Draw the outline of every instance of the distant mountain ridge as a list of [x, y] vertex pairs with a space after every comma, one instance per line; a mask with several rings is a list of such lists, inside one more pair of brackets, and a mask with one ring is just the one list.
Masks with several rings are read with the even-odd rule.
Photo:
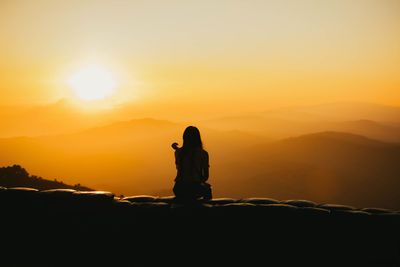
[[[370, 206], [376, 204], [382, 207], [400, 209], [400, 198], [395, 189], [400, 187], [400, 170], [398, 162], [400, 155], [399, 143], [382, 142], [363, 135], [339, 131], [322, 131], [300, 135], [275, 141], [264, 136], [240, 130], [218, 130], [199, 126], [205, 147], [210, 155], [210, 182], [213, 186], [216, 198], [226, 196], [238, 198], [253, 196], [269, 196], [279, 199], [298, 199], [303, 198], [319, 202], [346, 203], [358, 206]], [[123, 121], [71, 134], [23, 138], [0, 138], [0, 161], [10, 165], [18, 163], [46, 177], [63, 177], [70, 185], [80, 182], [94, 188], [126, 195], [152, 194], [157, 195], [171, 195], [173, 183], [176, 171], [173, 151], [170, 146], [173, 141], [182, 145], [182, 132], [188, 124], [146, 118]], [[369, 121], [358, 121], [363, 125], [376, 125]]]
[[[8, 126], [0, 128], [0, 137], [29, 136], [56, 135], [68, 133], [75, 133], [103, 125], [108, 125], [119, 120], [129, 120], [130, 118], [157, 117], [149, 107], [141, 106], [137, 103], [124, 104], [110, 109], [102, 109], [95, 112], [87, 112], [82, 110], [74, 104], [63, 98], [57, 102], [48, 104], [28, 107], [20, 106], [0, 107], [0, 123]], [[268, 130], [271, 126], [284, 129], [287, 127], [286, 123], [307, 122], [332, 122], [367, 120], [374, 121], [379, 123], [400, 124], [400, 107], [368, 103], [328, 103], [326, 104], [279, 108], [275, 108], [259, 112], [244, 112], [237, 114], [225, 114], [223, 118], [208, 116], [207, 120], [201, 116], [188, 114], [184, 116], [194, 121], [201, 120], [201, 125], [210, 128], [223, 126], [225, 128], [215, 128], [226, 130], [251, 130], [247, 126], [251, 126], [257, 129], [261, 127]], [[160, 117], [164, 119], [175, 120], [176, 116], [168, 114], [168, 109]], [[334, 128], [336, 129], [314, 129], [310, 132], [326, 130], [338, 130], [345, 131], [345, 129]], [[245, 129], [237, 128], [239, 122], [242, 126], [246, 125]], [[265, 117], [269, 119], [264, 126], [262, 122]], [[297, 135], [306, 133], [297, 131]], [[277, 134], [285, 131], [278, 131]], [[272, 120], [272, 125], [268, 122]], [[277, 136], [281, 138], [285, 136]]]
[[[290, 142], [295, 140], [297, 141], [301, 140], [302, 141], [318, 141], [322, 140], [329, 141], [335, 141], [346, 142], [350, 144], [357, 145], [371, 146], [382, 147], [386, 147], [396, 145], [396, 143], [390, 143], [377, 140], [366, 137], [362, 135], [345, 132], [329, 131], [319, 132], [315, 133], [307, 134], [300, 136], [285, 139], [280, 142]], [[400, 146], [400, 142], [398, 145]]]
[[322, 120], [333, 121], [344, 121], [365, 120], [369, 120], [383, 122], [400, 122], [400, 107], [373, 103], [361, 102], [335, 102], [331, 103], [321, 104], [315, 105], [299, 106], [285, 107], [267, 110], [262, 113], [265, 115], [279, 116], [283, 118], [289, 118], [293, 117], [293, 114], [298, 114], [295, 119], [307, 117], [309, 119], [318, 121]]
[[346, 132], [365, 136], [371, 138], [391, 142], [400, 142], [400, 124], [383, 122], [364, 119], [339, 121], [319, 120], [299, 120], [295, 118], [286, 117], [262, 116], [257, 115], [253, 116], [233, 117], [229, 118], [225, 117], [218, 119], [211, 120], [203, 122], [204, 126], [209, 125], [213, 128], [223, 130], [235, 129], [267, 136], [277, 140], [291, 136], [295, 136], [318, 132], [327, 131]]
[[88, 132], [103, 130], [108, 129], [117, 130], [122, 128], [123, 129], [127, 129], [131, 130], [140, 127], [140, 130], [146, 130], [145, 127], [161, 127], [159, 126], [165, 127], [181, 125], [179, 123], [171, 122], [173, 121], [154, 119], [156, 118], [144, 117], [146, 118], [133, 119], [125, 121], [117, 121], [107, 125], [103, 126], [95, 127], [81, 132], [89, 133]]
[[238, 179], [218, 181], [218, 186], [236, 192], [231, 195], [245, 197], [241, 192], [251, 192], [256, 195], [286, 198], [304, 198], [320, 202], [336, 202], [349, 203], [353, 205], [376, 205], [389, 208], [400, 209], [400, 197], [397, 192], [400, 185], [400, 144], [383, 142], [358, 135], [338, 132], [321, 132], [284, 139], [280, 141], [257, 145], [242, 151], [232, 162], [227, 164], [223, 169], [229, 169], [228, 177], [235, 175]]

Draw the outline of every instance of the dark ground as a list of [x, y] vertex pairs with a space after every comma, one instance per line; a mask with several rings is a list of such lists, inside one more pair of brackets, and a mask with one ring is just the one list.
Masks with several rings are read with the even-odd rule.
[[305, 201], [294, 201], [284, 203], [269, 199], [222, 199], [183, 205], [175, 202], [172, 198], [140, 197], [133, 197], [122, 199], [115, 198], [112, 193], [63, 190], [38, 191], [26, 189], [4, 189], [0, 191], [1, 228], [2, 238], [1, 266], [95, 266], [105, 264], [109, 266], [260, 266], [296, 266], [300, 264], [326, 266], [399, 266], [400, 256], [399, 213], [382, 210], [363, 210], [345, 206], [323, 205]]

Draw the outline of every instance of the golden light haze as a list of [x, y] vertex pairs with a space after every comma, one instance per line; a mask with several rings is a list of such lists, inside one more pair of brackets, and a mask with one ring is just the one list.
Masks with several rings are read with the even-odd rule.
[[182, 144], [182, 133], [188, 125], [198, 126], [210, 156], [210, 179], [215, 197], [271, 197], [279, 199], [308, 199], [318, 202], [350, 204], [361, 207], [399, 208], [399, 199], [400, 112], [400, 1], [396, 0], [205, 0], [201, 1], [107, 0], [0, 0], [0, 166], [19, 164], [32, 174], [49, 179], [57, 178], [68, 184], [81, 184], [97, 190], [104, 190], [126, 195], [141, 194], [170, 195], [176, 171], [173, 151], [170, 146], [173, 141]]
[[67, 78], [87, 64], [101, 64], [111, 70], [120, 84], [116, 94], [108, 100], [113, 103], [132, 102], [152, 102], [155, 109], [159, 103], [204, 103], [207, 109], [219, 110], [221, 105], [225, 108], [243, 111], [260, 110], [271, 107], [345, 101], [370, 102], [400, 106], [400, 16], [400, 2], [391, 0], [375, 1], [368, 0], [340, 1], [156, 1], [61, 1], [40, 0], [36, 1], [1, 1], [0, 6], [0, 105], [52, 103], [62, 98], [75, 98], [66, 82]]

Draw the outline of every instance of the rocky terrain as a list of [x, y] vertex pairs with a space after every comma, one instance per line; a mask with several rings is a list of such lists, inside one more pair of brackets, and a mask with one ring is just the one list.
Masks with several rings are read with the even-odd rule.
[[399, 266], [399, 234], [400, 212], [372, 207], [356, 207], [326, 203], [316, 203], [305, 200], [278, 200], [267, 198], [251, 198], [241, 199], [221, 198], [193, 203], [177, 203], [173, 197], [160, 197], [143, 195], [120, 198], [109, 192], [99, 191], [78, 191], [71, 189], [40, 190], [29, 188], [7, 188], [1, 187], [0, 195], [2, 243], [6, 245], [3, 251], [3, 263], [10, 266], [21, 265], [46, 265], [57, 266], [62, 264], [91, 266], [96, 262], [126, 263], [130, 266], [190, 265], [228, 266], [232, 265], [253, 266], [278, 261], [282, 264], [319, 263], [323, 265], [382, 266]]

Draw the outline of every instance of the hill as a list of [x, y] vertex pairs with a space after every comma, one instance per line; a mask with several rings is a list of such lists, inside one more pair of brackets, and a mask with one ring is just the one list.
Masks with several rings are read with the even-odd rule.
[[[238, 130], [217, 130], [200, 127], [204, 143], [210, 155], [210, 178], [215, 198], [228, 196], [238, 198], [254, 196], [269, 196], [280, 199], [295, 199], [304, 198], [319, 202], [347, 203], [358, 206], [367, 206], [378, 205], [385, 208], [400, 209], [400, 199], [395, 189], [399, 187], [400, 169], [397, 162], [400, 157], [398, 144], [379, 141], [355, 134], [335, 132], [320, 132], [274, 141], [254, 133]], [[90, 187], [125, 195], [149, 194], [166, 196], [172, 194], [173, 180], [176, 174], [173, 151], [170, 146], [173, 141], [180, 143], [183, 131], [187, 125], [161, 120], [147, 118], [120, 122], [83, 131], [79, 133], [53, 136], [9, 138], [0, 139], [0, 160], [9, 165], [17, 163], [45, 177], [62, 177], [65, 183], [70, 184], [83, 183]]]
[[[118, 194], [171, 194], [172, 183], [176, 173], [174, 162], [174, 154], [170, 145], [174, 142], [182, 143], [182, 135], [186, 125], [163, 120], [146, 118], [118, 122], [72, 134], [35, 137], [27, 137], [5, 138], [0, 139], [0, 161], [10, 165], [17, 163], [47, 177], [63, 177], [64, 182], [71, 184], [82, 183], [100, 190], [112, 191]], [[229, 160], [230, 155], [236, 151], [255, 144], [268, 142], [267, 138], [242, 131], [226, 131], [201, 128], [201, 132], [206, 149], [213, 152], [211, 161], [216, 164]]]
[[315, 121], [345, 121], [368, 120], [383, 122], [400, 122], [400, 106], [392, 106], [372, 103], [358, 102], [336, 102], [330, 103], [316, 105], [287, 107], [267, 110], [261, 114], [288, 119]]
[[241, 152], [231, 163], [223, 168], [231, 170], [227, 178], [235, 176], [239, 179], [218, 181], [218, 187], [229, 187], [235, 197], [245, 196], [242, 192], [249, 192], [261, 196], [266, 195], [283, 198], [305, 198], [320, 202], [337, 202], [348, 203], [352, 205], [376, 205], [389, 208], [400, 208], [400, 198], [396, 190], [400, 185], [400, 168], [398, 162], [400, 155], [400, 145], [395, 143], [387, 143], [348, 133], [332, 132], [321, 132], [282, 140], [277, 142], [254, 146]]
[[54, 180], [54, 181], [44, 179], [41, 177], [34, 175], [30, 175], [25, 169], [18, 165], [15, 165], [7, 167], [0, 167], [0, 186], [9, 187], [28, 187], [37, 189], [41, 190], [58, 189], [63, 189], [86, 190], [94, 190], [87, 187], [82, 186], [79, 184], [73, 185], [69, 185], [65, 184], [61, 181]]
[[[348, 103], [331, 103], [309, 106], [300, 106], [270, 109], [259, 112], [243, 112], [236, 114], [228, 114], [221, 118], [212, 114], [225, 114], [220, 112], [210, 112], [205, 121], [203, 115], [197, 110], [185, 115], [183, 120], [191, 123], [195, 122], [203, 127], [224, 130], [239, 130], [248, 132], [268, 134], [269, 137], [280, 138], [326, 130], [339, 131], [349, 131], [344, 128], [317, 128], [325, 123], [338, 122], [348, 122], [366, 120], [399, 128], [400, 118], [400, 107], [374, 104], [370, 103]], [[84, 109], [75, 103], [62, 99], [57, 102], [39, 106], [4, 106], [0, 108], [0, 124], [8, 126], [0, 128], [0, 137], [55, 135], [78, 132], [95, 127], [107, 125], [119, 120], [128, 120], [132, 118], [152, 117], [156, 116], [167, 120], [182, 120], [179, 109], [163, 107], [164, 112], [155, 114], [154, 110], [137, 103], [129, 103], [109, 109], [101, 109], [94, 112], [89, 109]], [[398, 130], [390, 135], [389, 132], [382, 135], [371, 135], [366, 131], [352, 132], [377, 139], [388, 136], [392, 138], [400, 135]], [[397, 140], [381, 139], [388, 141], [395, 141]]]
[[312, 116], [308, 117], [304, 114], [300, 115], [295, 110], [291, 112], [287, 111], [288, 114], [272, 113], [243, 116], [229, 117], [219, 118], [202, 122], [202, 125], [222, 130], [228, 130], [232, 129], [243, 130], [272, 138], [276, 140], [292, 136], [301, 135], [324, 131], [329, 131], [346, 132], [365, 136], [371, 138], [389, 142], [400, 142], [400, 127], [398, 123], [387, 122], [383, 121], [376, 121], [368, 119], [344, 120], [334, 120], [330, 117], [319, 117], [315, 120]]
[[382, 141], [391, 142], [400, 142], [400, 126], [395, 123], [388, 123], [380, 122], [369, 120], [355, 120], [353, 121], [329, 122], [320, 124], [319, 127], [313, 127], [321, 131], [335, 131], [346, 132], [366, 136], [370, 138], [377, 139]]

